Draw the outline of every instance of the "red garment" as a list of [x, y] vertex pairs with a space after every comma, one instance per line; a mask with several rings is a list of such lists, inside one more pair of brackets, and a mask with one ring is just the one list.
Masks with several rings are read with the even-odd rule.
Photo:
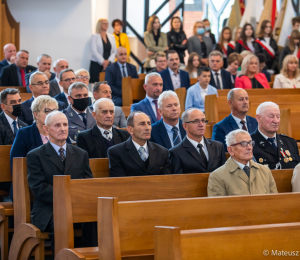
[[25, 76], [25, 69], [21, 70], [20, 70], [22, 82], [23, 87], [26, 87]]
[[157, 105], [158, 100], [154, 100], [152, 101], [155, 105], [157, 116], [157, 117], [158, 122], [161, 118], [161, 116], [158, 110], [158, 103]]
[[[235, 86], [235, 88], [252, 89], [252, 84], [250, 78], [245, 75], [243, 75], [239, 77], [236, 77]], [[265, 89], [270, 89], [270, 87], [267, 79], [265, 75], [266, 74], [261, 73], [257, 73], [254, 77]]]

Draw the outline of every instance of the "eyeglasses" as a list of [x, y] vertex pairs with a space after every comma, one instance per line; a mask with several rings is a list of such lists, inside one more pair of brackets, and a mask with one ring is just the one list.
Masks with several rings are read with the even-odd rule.
[[75, 78], [68, 78], [64, 80], [62, 80], [67, 82], [74, 81], [75, 81]]
[[235, 144], [229, 145], [232, 146], [241, 145], [243, 147], [247, 147], [249, 144], [252, 148], [255, 144], [255, 141], [252, 141], [252, 140], [248, 142], [247, 141], [243, 141]]
[[195, 119], [197, 120], [186, 122], [185, 123], [199, 124], [201, 122], [203, 124], [207, 124], [208, 122], [208, 120], [203, 119], [199, 120], [201, 119]]
[[48, 108], [45, 108], [44, 111], [45, 114], [48, 114], [54, 111], [58, 111], [58, 109], [54, 109], [52, 110]]
[[34, 84], [30, 84], [33, 85], [45, 85], [43, 84], [48, 85], [49, 83], [49, 81], [44, 81], [46, 82], [38, 82]]
[[80, 76], [77, 76], [77, 79], [86, 79], [87, 80], [91, 78], [87, 76], [78, 75]]

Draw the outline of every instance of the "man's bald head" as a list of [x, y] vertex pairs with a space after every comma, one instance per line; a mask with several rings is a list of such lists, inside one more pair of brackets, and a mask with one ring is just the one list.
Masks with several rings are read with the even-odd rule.
[[125, 48], [121, 46], [117, 49], [117, 52], [116, 57], [118, 62], [122, 64], [126, 63], [127, 59], [127, 52], [126, 48]]
[[45, 121], [45, 125], [49, 126], [54, 122], [55, 122], [56, 117], [57, 118], [61, 118], [63, 117], [67, 119], [66, 115], [60, 111], [54, 111], [50, 113], [46, 116]]
[[246, 115], [249, 109], [249, 100], [248, 93], [243, 89], [237, 88], [235, 88], [230, 90], [227, 96], [228, 103], [231, 108], [231, 113], [235, 116], [239, 118], [244, 118]]
[[[6, 60], [10, 61], [11, 57], [15, 57], [16, 55], [16, 46], [14, 44], [10, 43], [8, 45], [7, 43], [4, 47], [4, 56]], [[14, 62], [15, 61], [11, 62], [14, 63]]]

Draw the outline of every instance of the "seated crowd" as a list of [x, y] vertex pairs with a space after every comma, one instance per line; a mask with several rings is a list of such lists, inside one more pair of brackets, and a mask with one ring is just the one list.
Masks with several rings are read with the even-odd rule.
[[[7, 44], [4, 48], [5, 59], [0, 64], [0, 85], [7, 87], [0, 94], [1, 107], [0, 122], [0, 145], [12, 145], [10, 156], [11, 170], [13, 166], [13, 157], [27, 157], [28, 175], [28, 184], [35, 197], [31, 213], [33, 224], [43, 231], [50, 232], [52, 250], [54, 250], [53, 191], [53, 175], [71, 175], [72, 179], [93, 178], [88, 159], [109, 158], [109, 177], [143, 176], [171, 174], [211, 173], [208, 180], [207, 191], [208, 196], [244, 195], [278, 193], [271, 169], [296, 169], [293, 178], [294, 191], [300, 191], [298, 168], [300, 158], [296, 139], [277, 133], [280, 125], [280, 110], [278, 105], [272, 102], [262, 102], [257, 108], [255, 118], [248, 115], [251, 101], [246, 89], [270, 89], [271, 75], [275, 76], [274, 88], [300, 88], [299, 51], [300, 33], [294, 29], [281, 54], [272, 35], [272, 27], [269, 21], [263, 21], [257, 39], [251, 23], [236, 29], [233, 36], [230, 27], [224, 27], [218, 43], [210, 30], [210, 25], [207, 19], [195, 23], [193, 36], [187, 39], [179, 16], [171, 19], [171, 31], [166, 34], [160, 31], [161, 25], [158, 17], [154, 15], [149, 20], [144, 38], [147, 49], [147, 58], [144, 66], [147, 73], [143, 86], [146, 94], [145, 98], [132, 104], [127, 119], [122, 108], [122, 79], [126, 77], [139, 78], [136, 67], [129, 63], [130, 46], [127, 35], [121, 32], [122, 20], [116, 20], [112, 23], [114, 34], [107, 34], [108, 24], [107, 19], [99, 19], [96, 32], [92, 39], [92, 55], [90, 71], [84, 69], [72, 70], [67, 60], [61, 59], [55, 61], [51, 72], [52, 58], [45, 53], [38, 57], [36, 67], [28, 65], [29, 52], [25, 50], [16, 51], [14, 44]], [[217, 95], [224, 89], [228, 89], [227, 102], [231, 112], [222, 120], [214, 124], [211, 139], [205, 137], [208, 122], [205, 113], [205, 100], [207, 95]], [[187, 89], [184, 109], [175, 90], [182, 88]], [[12, 183], [1, 182], [0, 189], [9, 192], [13, 201]], [[26, 88], [31, 98], [22, 102], [21, 94], [17, 86]], [[189, 54], [186, 71], [184, 67], [186, 49]], [[99, 73], [105, 71], [105, 81], [99, 81]], [[88, 245], [96, 245], [91, 237], [86, 239]], [[196, 78], [196, 83], [191, 86], [191, 78]], [[225, 159], [227, 151], [231, 158]], [[93, 84], [91, 92], [89, 83]]]

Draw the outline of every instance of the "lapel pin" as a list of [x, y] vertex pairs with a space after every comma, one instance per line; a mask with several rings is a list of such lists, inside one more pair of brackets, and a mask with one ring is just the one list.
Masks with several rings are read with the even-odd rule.
[[70, 117], [73, 117], [73, 113], [71, 112], [69, 113]]
[[259, 162], [262, 163], [263, 162], [263, 158], [259, 158]]

